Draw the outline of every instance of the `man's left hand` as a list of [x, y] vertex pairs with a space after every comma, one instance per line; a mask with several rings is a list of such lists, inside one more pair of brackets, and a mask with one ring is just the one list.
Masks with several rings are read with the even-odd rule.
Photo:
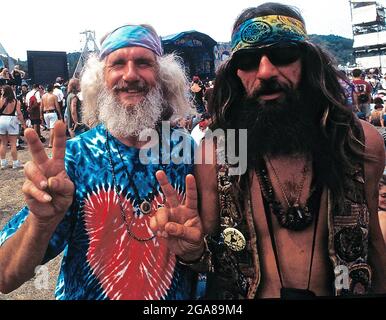
[[169, 249], [183, 260], [187, 262], [197, 260], [201, 256], [204, 251], [204, 245], [202, 224], [199, 215], [197, 207], [197, 189], [194, 176], [190, 174], [186, 176], [186, 195], [185, 200], [181, 203], [178, 199], [177, 192], [170, 184], [164, 171], [157, 171], [156, 178], [160, 184], [166, 200], [165, 207], [159, 208], [155, 215], [151, 218], [150, 225], [151, 229], [159, 236], [164, 237], [168, 242]]

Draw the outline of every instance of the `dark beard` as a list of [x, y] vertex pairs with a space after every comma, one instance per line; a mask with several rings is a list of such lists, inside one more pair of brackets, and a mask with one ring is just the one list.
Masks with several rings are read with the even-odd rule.
[[[266, 155], [288, 155], [310, 153], [317, 142], [317, 124], [315, 121], [315, 109], [313, 105], [306, 102], [306, 98], [301, 96], [299, 90], [295, 90], [281, 85], [275, 81], [262, 86], [262, 90], [251, 97], [243, 99], [239, 110], [235, 126], [240, 129], [248, 129], [248, 162], [253, 165], [257, 158]], [[280, 91], [283, 92], [283, 97], [275, 100], [268, 101], [264, 101], [258, 98], [262, 94], [269, 94]]]

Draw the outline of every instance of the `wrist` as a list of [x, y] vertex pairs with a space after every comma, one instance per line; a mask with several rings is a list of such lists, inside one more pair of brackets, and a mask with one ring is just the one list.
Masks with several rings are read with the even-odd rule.
[[204, 254], [205, 252], [205, 246], [203, 241], [202, 244], [199, 249], [195, 250], [194, 252], [190, 252], [186, 254], [176, 256], [177, 259], [180, 263], [189, 265], [192, 264], [198, 263]]
[[40, 231], [41, 232], [46, 232], [51, 233], [55, 230], [58, 225], [62, 220], [65, 214], [61, 215], [62, 214], [51, 217], [46, 217], [42, 218], [38, 216], [31, 211], [30, 210], [28, 218], [31, 225], [35, 229]]
[[199, 272], [212, 272], [213, 270], [212, 259], [212, 254], [210, 250], [209, 249], [206, 236], [205, 236], [203, 240], [203, 245], [197, 253], [201, 254], [196, 256], [195, 260], [189, 259], [188, 261], [188, 257], [184, 255], [184, 257], [178, 256], [176, 256], [177, 262], [183, 265], [191, 267], [195, 270]]

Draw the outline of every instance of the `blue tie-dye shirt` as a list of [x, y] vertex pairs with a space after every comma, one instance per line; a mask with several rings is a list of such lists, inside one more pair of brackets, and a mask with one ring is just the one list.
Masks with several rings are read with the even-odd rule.
[[[149, 227], [149, 220], [157, 208], [163, 205], [164, 198], [154, 174], [159, 168], [165, 171], [171, 183], [182, 199], [185, 192], [185, 176], [192, 172], [191, 160], [193, 155], [192, 150], [183, 155], [183, 163], [177, 164], [172, 161], [168, 164], [141, 164], [138, 149], [126, 146], [110, 135], [109, 142], [117, 185], [113, 185], [112, 169], [106, 149], [106, 130], [101, 124], [95, 128], [67, 142], [65, 164], [67, 173], [76, 186], [73, 203], [51, 238], [43, 263], [55, 257], [64, 250], [64, 254], [55, 294], [58, 299], [190, 299], [192, 281], [195, 276], [187, 267], [176, 262], [175, 255], [168, 250], [165, 240], [156, 237], [148, 241], [138, 241], [128, 234], [127, 227], [132, 234], [142, 239], [151, 237], [152, 233]], [[0, 233], [0, 245], [13, 235], [25, 220], [28, 214], [28, 208], [24, 208], [12, 218]], [[174, 146], [183, 144], [171, 134], [162, 140], [161, 158], [167, 154], [180, 156], [181, 149]], [[140, 213], [137, 202], [148, 198], [152, 207], [152, 211], [148, 216]], [[120, 202], [124, 209], [128, 224], [123, 223]], [[188, 134], [182, 139], [192, 145]]]

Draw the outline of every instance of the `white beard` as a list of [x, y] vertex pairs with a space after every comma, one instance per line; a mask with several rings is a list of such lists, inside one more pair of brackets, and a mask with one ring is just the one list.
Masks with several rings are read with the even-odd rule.
[[97, 101], [97, 107], [99, 111], [98, 119], [113, 136], [126, 138], [132, 136], [138, 136], [143, 130], [155, 128], [158, 121], [160, 120], [164, 101], [160, 87], [157, 86], [149, 91], [143, 100], [135, 106], [126, 107], [120, 104], [112, 93], [108, 92], [105, 88], [99, 93]]

